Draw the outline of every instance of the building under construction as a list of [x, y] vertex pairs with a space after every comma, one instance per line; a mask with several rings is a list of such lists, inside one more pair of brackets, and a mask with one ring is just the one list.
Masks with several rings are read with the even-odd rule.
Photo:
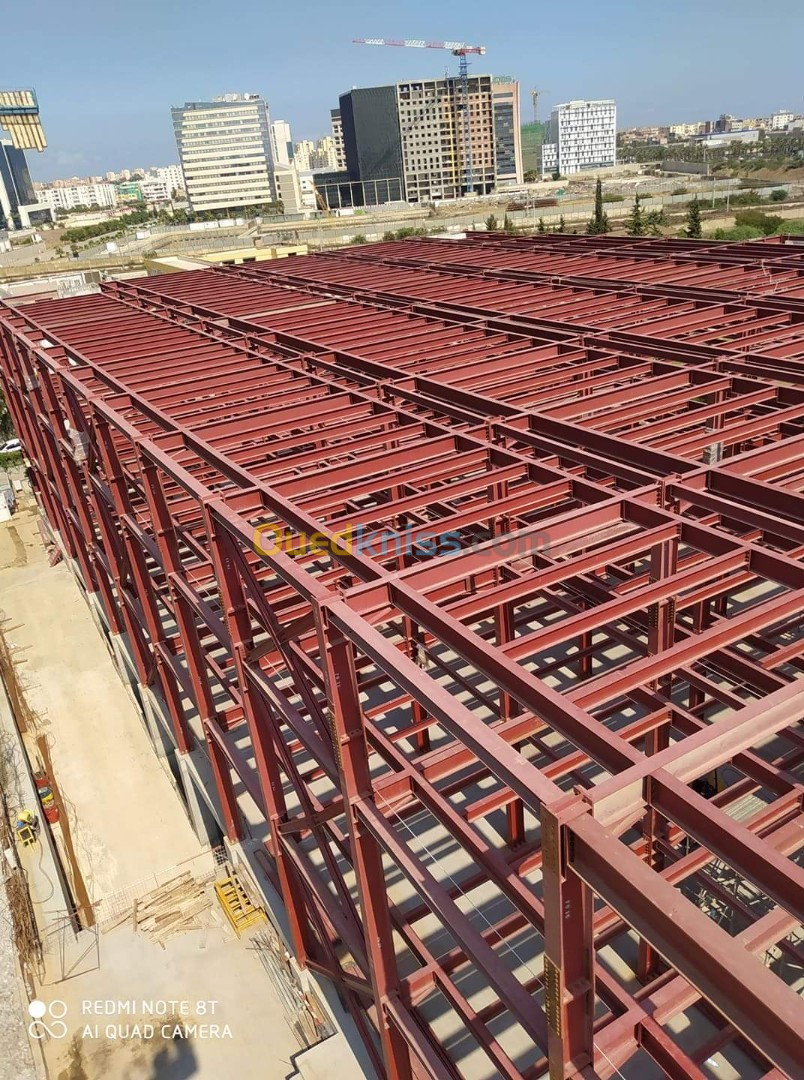
[[804, 869], [804, 679], [804, 246], [786, 240], [731, 245], [669, 239], [482, 235], [459, 242], [428, 240], [379, 244], [269, 264], [203, 270], [107, 284], [101, 295], [0, 307], [3, 388], [28, 455], [37, 499], [174, 762], [207, 769], [215, 813], [232, 849], [255, 840], [286, 911], [289, 943], [302, 966], [332, 980], [378, 1075], [393, 1078], [800, 1078], [804, 1073]]

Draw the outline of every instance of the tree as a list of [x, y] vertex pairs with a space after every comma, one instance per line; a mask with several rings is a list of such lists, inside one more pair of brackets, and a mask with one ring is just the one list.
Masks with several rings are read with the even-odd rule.
[[538, 223], [537, 232], [543, 235], [546, 231], [545, 225], [543, 217], [539, 217]]
[[538, 173], [534, 170], [529, 170], [525, 172], [523, 179], [525, 183], [530, 183], [535, 182], [539, 180]]
[[8, 441], [14, 434], [14, 429], [12, 420], [2, 390], [0, 390], [0, 439], [4, 442]]
[[564, 215], [562, 214], [559, 219], [559, 223], [557, 231], [560, 233], [566, 233], [566, 225]]
[[602, 180], [598, 178], [596, 183], [594, 213], [587, 226], [587, 234], [592, 235], [601, 235], [609, 232], [611, 228], [608, 217], [603, 208]]
[[640, 197], [638, 193], [635, 196], [634, 204], [629, 219], [627, 230], [628, 235], [639, 237], [644, 235], [646, 231], [646, 224], [640, 202]]
[[660, 226], [665, 225], [667, 221], [666, 215], [664, 209], [650, 210], [645, 219], [648, 231], [653, 236], [661, 236], [662, 234]]
[[504, 217], [503, 226], [503, 231], [507, 234], [513, 234], [517, 231], [516, 227], [514, 223], [510, 218], [507, 212]]
[[689, 205], [687, 216], [686, 236], [690, 238], [700, 238], [702, 234], [700, 206], [697, 195]]
[[486, 220], [486, 231], [496, 231], [498, 228], [498, 222], [495, 216], [492, 213]]

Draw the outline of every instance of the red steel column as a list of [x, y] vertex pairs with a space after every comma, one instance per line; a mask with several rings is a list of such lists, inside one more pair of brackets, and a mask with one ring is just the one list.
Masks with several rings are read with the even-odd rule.
[[348, 808], [350, 840], [363, 920], [365, 943], [371, 969], [369, 973], [376, 1001], [377, 1018], [389, 1080], [412, 1080], [410, 1051], [407, 1042], [389, 1015], [387, 1007], [389, 995], [399, 995], [399, 982], [385, 879], [380, 845], [360, 821], [354, 808], [362, 802], [374, 802], [363, 722], [356, 679], [353, 647], [330, 622], [325, 605], [317, 614], [317, 625], [321, 655], [324, 659], [326, 684], [336, 752], [340, 766], [343, 795]]
[[287, 818], [281, 773], [272, 743], [270, 718], [248, 675], [247, 657], [254, 647], [252, 624], [238, 567], [239, 562], [233, 540], [226, 530], [219, 525], [209, 507], [204, 507], [208, 539], [226, 625], [231, 641], [231, 653], [234, 661], [244, 714], [252, 743], [265, 810], [270, 829], [270, 845], [266, 845], [275, 862], [282, 896], [287, 912], [296, 956], [300, 964], [305, 965], [309, 956], [314, 955], [315, 949], [306, 910], [305, 894], [296, 870], [284, 852], [280, 826]]
[[584, 811], [573, 796], [550, 807], [542, 806], [540, 818], [542, 835], [545, 954], [544, 968], [545, 1006], [548, 1023], [548, 1052], [550, 1080], [564, 1080], [593, 1063], [594, 979], [593, 892], [574, 872], [567, 858], [566, 845], [571, 841], [564, 824]]

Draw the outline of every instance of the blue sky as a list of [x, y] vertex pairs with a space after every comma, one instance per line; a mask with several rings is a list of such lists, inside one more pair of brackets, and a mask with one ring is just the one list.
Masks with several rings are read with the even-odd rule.
[[801, 46], [804, 41], [804, 6], [800, 0], [777, 0], [771, 11], [756, 0], [608, 0], [573, 0], [569, 3], [496, 4], [488, 0], [416, 0], [387, 6], [372, 0], [260, 0], [135, 0], [75, 0], [67, 6], [54, 0], [14, 0], [2, 6], [1, 88], [35, 87], [50, 147], [44, 155], [30, 154], [33, 175], [39, 180], [176, 161], [169, 106], [234, 90], [260, 92], [267, 98], [273, 117], [290, 121], [295, 139], [327, 134], [329, 109], [337, 105], [337, 95], [351, 87], [440, 74], [457, 63], [447, 52], [369, 48], [350, 44], [353, 37], [399, 37], [460, 40], [486, 45], [488, 52], [473, 70], [512, 74], [523, 83], [523, 113], [530, 113], [529, 88], [543, 88], [541, 115], [555, 102], [575, 97], [615, 97], [621, 126], [691, 120], [730, 112], [736, 115], [765, 114], [780, 106], [804, 112], [804, 84], [800, 77]]

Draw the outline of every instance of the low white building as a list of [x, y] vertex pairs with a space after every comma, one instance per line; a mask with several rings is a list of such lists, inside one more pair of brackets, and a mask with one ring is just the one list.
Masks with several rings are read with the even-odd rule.
[[114, 186], [108, 183], [100, 183], [82, 182], [73, 184], [62, 182], [58, 184], [46, 186], [39, 191], [39, 201], [45, 203], [55, 212], [56, 210], [71, 211], [78, 207], [90, 207], [113, 208], [117, 203], [117, 198]]
[[558, 156], [557, 145], [554, 143], [543, 143], [541, 147], [541, 171], [543, 177], [552, 176], [558, 169]]
[[167, 180], [156, 176], [149, 176], [138, 182], [142, 195], [143, 200], [148, 203], [168, 202], [171, 198], [173, 189]]
[[796, 114], [785, 110], [779, 110], [770, 116], [770, 130], [777, 131], [783, 130], [789, 126], [796, 118]]
[[154, 167], [150, 169], [145, 179], [155, 179], [162, 182], [165, 186], [168, 193], [168, 197], [172, 197], [175, 191], [184, 192], [185, 188], [184, 176], [180, 165], [176, 164], [172, 164], [164, 167]]
[[[613, 99], [597, 100], [575, 100], [557, 105], [553, 107], [543, 150], [543, 175], [556, 170], [565, 176], [584, 171], [611, 167], [616, 164], [616, 105]], [[555, 157], [555, 166], [552, 170], [545, 167], [545, 154], [549, 162]]]

